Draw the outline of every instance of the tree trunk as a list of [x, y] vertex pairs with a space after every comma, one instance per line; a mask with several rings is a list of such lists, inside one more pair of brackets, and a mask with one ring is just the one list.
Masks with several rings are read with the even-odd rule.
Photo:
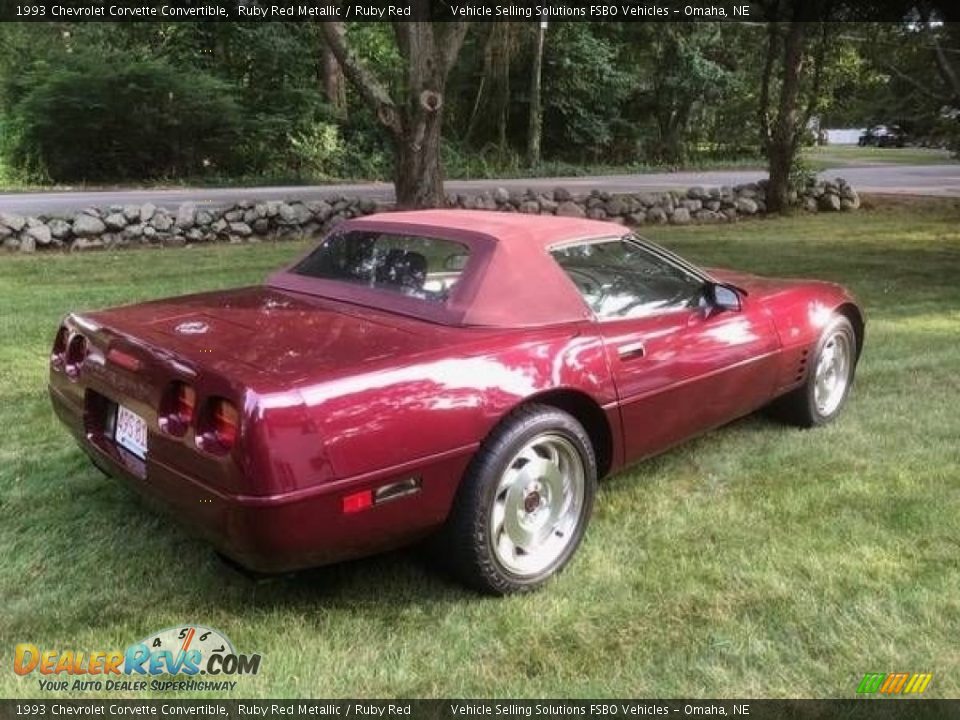
[[770, 212], [783, 212], [788, 206], [790, 172], [802, 132], [799, 103], [800, 82], [805, 38], [805, 23], [795, 19], [790, 23], [784, 42], [783, 71], [777, 117], [771, 135], [768, 148], [768, 158], [770, 174], [767, 190], [767, 207]]
[[[347, 109], [346, 96], [346, 86], [343, 71], [338, 60], [327, 43], [325, 43], [322, 52], [322, 69], [324, 94], [330, 104], [341, 118], [345, 118]], [[344, 23], [335, 21], [330, 21], [331, 31], [342, 37], [344, 33]]]
[[541, 96], [542, 62], [545, 34], [547, 21], [542, 19], [538, 25], [531, 73], [530, 100], [528, 125], [527, 164], [531, 167], [539, 166], [541, 151], [542, 123], [542, 100]]
[[[348, 79], [357, 89], [388, 133], [394, 148], [394, 176], [397, 205], [404, 208], [437, 207], [445, 204], [440, 153], [440, 144], [445, 85], [447, 77], [458, 57], [468, 26], [467, 22], [451, 22], [406, 21], [394, 23], [394, 34], [406, 67], [405, 97], [403, 102], [396, 103], [385, 85], [351, 51], [344, 36], [335, 32], [330, 23], [321, 23], [324, 36]], [[429, 3], [425, 0], [417, 0], [413, 5], [414, 17], [429, 18]]]
[[422, 137], [405, 139], [395, 142], [394, 147], [395, 162], [394, 169], [394, 180], [397, 205], [406, 208], [418, 208], [441, 207], [445, 204], [440, 148], [442, 119], [438, 116], [426, 120]]

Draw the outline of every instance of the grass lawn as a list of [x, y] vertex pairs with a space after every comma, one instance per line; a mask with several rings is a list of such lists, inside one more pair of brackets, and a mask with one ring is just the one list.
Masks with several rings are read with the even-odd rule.
[[960, 162], [949, 150], [915, 147], [889, 148], [831, 145], [805, 148], [802, 152], [804, 159], [817, 171], [829, 168], [835, 168], [880, 165], [931, 165], [954, 164]]
[[193, 621], [223, 630], [241, 651], [264, 653], [261, 675], [241, 680], [234, 697], [424, 696], [851, 697], [864, 672], [934, 672], [927, 696], [960, 696], [960, 281], [960, 203], [895, 201], [882, 209], [715, 226], [651, 229], [648, 235], [698, 262], [790, 276], [811, 276], [845, 282], [863, 299], [869, 318], [867, 346], [851, 403], [837, 424], [804, 432], [756, 416], [738, 422], [603, 482], [586, 542], [567, 571], [539, 594], [498, 600], [476, 596], [434, 572], [415, 552], [404, 552], [256, 584], [221, 565], [204, 545], [140, 505], [132, 491], [96, 472], [54, 420], [45, 392], [46, 356], [58, 319], [67, 311], [256, 281], [303, 248], [297, 243], [57, 256], [0, 256], [0, 571], [0, 697], [40, 695], [36, 675], [21, 680], [11, 670], [14, 642], [32, 642], [46, 648], [97, 650], [120, 648], [161, 628]]

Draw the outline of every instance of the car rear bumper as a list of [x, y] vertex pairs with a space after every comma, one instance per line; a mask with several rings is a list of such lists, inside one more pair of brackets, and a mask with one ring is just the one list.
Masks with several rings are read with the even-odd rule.
[[[377, 553], [415, 542], [440, 526], [447, 516], [459, 481], [476, 447], [463, 448], [390, 470], [273, 495], [231, 494], [184, 473], [149, 453], [145, 462], [123, 450], [102, 435], [86, 432], [83, 406], [51, 385], [49, 391], [55, 412], [96, 466], [107, 474], [125, 481], [134, 490], [240, 565], [259, 572], [285, 572]], [[344, 512], [343, 497], [413, 477], [419, 480], [420, 491], [358, 512]]]

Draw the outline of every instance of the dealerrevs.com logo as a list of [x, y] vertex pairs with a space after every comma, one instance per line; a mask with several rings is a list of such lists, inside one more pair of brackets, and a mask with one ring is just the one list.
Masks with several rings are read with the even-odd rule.
[[231, 691], [237, 686], [235, 677], [255, 675], [259, 672], [262, 657], [259, 653], [248, 654], [238, 653], [228, 638], [219, 631], [200, 625], [189, 624], [162, 630], [128, 646], [125, 650], [72, 650], [42, 649], [31, 642], [15, 645], [14, 672], [22, 676], [37, 675], [40, 690], [49, 692], [70, 691], [126, 692], [183, 690], [188, 691]]

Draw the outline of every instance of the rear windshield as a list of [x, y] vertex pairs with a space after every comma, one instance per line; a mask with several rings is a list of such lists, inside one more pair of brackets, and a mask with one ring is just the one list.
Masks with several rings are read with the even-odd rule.
[[459, 278], [469, 256], [469, 249], [464, 245], [454, 241], [409, 235], [362, 231], [351, 231], [330, 236], [308, 256], [293, 268], [294, 274], [324, 279], [341, 281], [366, 287], [391, 291], [433, 302], [445, 302]]

